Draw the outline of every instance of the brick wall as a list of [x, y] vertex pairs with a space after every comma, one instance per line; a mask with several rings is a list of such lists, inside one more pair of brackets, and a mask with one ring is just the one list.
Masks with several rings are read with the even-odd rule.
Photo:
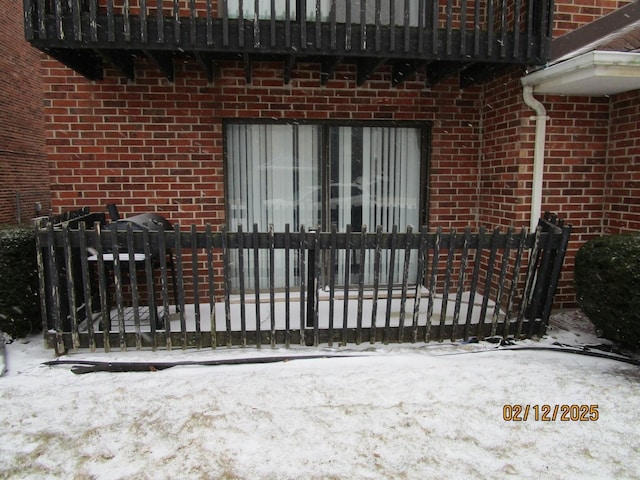
[[555, 0], [555, 5], [554, 26], [553, 30], [554, 34], [554, 38], [570, 32], [583, 25], [591, 22], [629, 3], [631, 3], [635, 0]]
[[481, 166], [479, 179], [480, 193], [479, 201], [480, 223], [490, 228], [515, 226], [520, 227], [529, 225], [533, 161], [533, 136], [534, 128], [529, 119], [531, 113], [522, 100], [522, 88], [519, 80], [522, 73], [519, 69], [513, 69], [510, 73], [486, 84], [482, 99], [483, 119], [482, 142], [480, 162]]
[[[637, 130], [637, 93], [610, 102], [608, 98], [536, 96], [544, 105], [550, 118], [547, 124], [542, 210], [554, 211], [573, 225], [573, 232], [556, 298], [555, 307], [575, 307], [575, 293], [573, 287], [573, 270], [575, 253], [586, 240], [610, 231], [632, 230], [635, 226], [633, 183], [629, 176], [638, 169], [629, 157], [635, 142], [630, 139]], [[479, 208], [481, 224], [489, 227], [528, 226], [530, 213], [535, 131], [534, 112], [525, 105], [522, 99], [522, 87], [519, 80], [521, 72], [515, 70], [484, 86], [483, 105]], [[577, 0], [579, 1], [555, 1], [554, 37], [560, 36], [625, 5], [628, 1]], [[618, 181], [619, 189], [610, 185], [611, 180]], [[610, 144], [609, 129], [610, 117], [612, 127]]]
[[[570, 307], [575, 305], [575, 295], [573, 287], [573, 270], [575, 253], [584, 242], [603, 233], [606, 204], [607, 153], [609, 136], [609, 99], [604, 97], [579, 97], [535, 96], [546, 107], [548, 119], [546, 129], [545, 164], [543, 176], [542, 211], [555, 212], [574, 227], [556, 300], [556, 307]], [[528, 228], [530, 219], [535, 129], [534, 112], [521, 101], [522, 91], [518, 71], [488, 84], [484, 94], [483, 139], [480, 176], [481, 193], [479, 199], [480, 223], [490, 228], [511, 226]], [[627, 117], [628, 127], [633, 124], [633, 118]]]
[[[574, 227], [556, 300], [556, 307], [570, 307], [575, 305], [575, 295], [573, 287], [573, 267], [576, 252], [587, 240], [608, 233], [637, 232], [640, 228], [640, 196], [638, 188], [640, 180], [640, 167], [638, 163], [640, 118], [640, 92], [635, 91], [613, 97], [580, 97], [536, 96], [546, 108], [548, 117], [546, 138], [542, 209], [555, 212]], [[505, 77], [488, 85], [484, 97], [482, 164], [480, 171], [480, 192], [479, 201], [480, 223], [491, 228], [498, 226], [527, 226], [530, 208], [535, 123], [530, 117], [535, 113], [523, 104], [516, 106], [513, 101], [514, 95], [521, 94], [518, 75], [514, 74], [510, 80]], [[510, 92], [508, 100], [501, 100], [505, 91]]]
[[0, 146], [0, 224], [13, 224], [18, 222], [18, 198], [20, 202], [20, 217], [23, 222], [34, 216], [36, 202], [40, 203], [45, 213], [49, 207], [49, 182], [47, 171], [42, 111], [42, 99], [40, 75], [40, 54], [23, 39], [22, 10], [22, 3], [11, 0], [0, 0], [0, 8], [3, 13], [0, 17], [0, 44], [3, 50], [0, 59]]
[[605, 215], [604, 223], [605, 233], [627, 233], [640, 231], [640, 91], [635, 91], [615, 96], [611, 100], [610, 134], [607, 155]]
[[453, 79], [430, 91], [424, 90], [424, 77], [420, 75], [396, 88], [390, 88], [389, 70], [380, 71], [362, 87], [355, 88], [356, 73], [354, 67], [342, 66], [324, 88], [320, 83], [320, 71], [316, 64], [297, 65], [291, 83], [283, 85], [283, 63], [254, 63], [252, 85], [245, 85], [243, 65], [238, 63], [222, 63], [219, 78], [214, 85], [208, 85], [196, 62], [176, 63], [176, 82], [170, 85], [154, 67], [143, 61], [136, 64], [136, 82], [127, 82], [108, 70], [104, 82], [90, 83], [50, 59], [44, 62], [48, 154], [50, 159], [54, 209], [59, 211], [84, 206], [101, 209], [109, 202], [118, 203], [123, 214], [155, 209], [184, 224], [222, 223], [224, 219], [224, 188], [222, 122], [223, 118], [257, 118], [428, 121], [434, 123], [431, 150], [430, 220], [433, 226], [460, 227], [475, 223], [477, 216], [477, 161], [480, 115], [478, 89], [460, 91]]
[[584, 242], [603, 233], [603, 220], [605, 209], [605, 183], [607, 164], [606, 158], [608, 145], [609, 103], [607, 97], [566, 97], [540, 96], [550, 118], [547, 125], [547, 136], [543, 190], [543, 209], [555, 212], [573, 226], [572, 236], [565, 262], [565, 267], [558, 293], [558, 302], [570, 304], [574, 299], [573, 278], [574, 255]]

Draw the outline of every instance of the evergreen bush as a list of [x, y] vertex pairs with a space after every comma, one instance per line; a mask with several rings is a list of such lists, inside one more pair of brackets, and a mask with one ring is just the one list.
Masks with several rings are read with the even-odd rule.
[[597, 328], [601, 330], [604, 337], [619, 342], [636, 350], [640, 350], [640, 235], [613, 235], [596, 238], [586, 242], [578, 252], [575, 261], [575, 280], [576, 290], [581, 307]]
[[35, 233], [33, 229], [21, 227], [2, 227], [0, 231], [0, 330], [13, 337], [22, 337], [41, 330], [41, 325], [40, 307], [38, 293], [38, 283]]

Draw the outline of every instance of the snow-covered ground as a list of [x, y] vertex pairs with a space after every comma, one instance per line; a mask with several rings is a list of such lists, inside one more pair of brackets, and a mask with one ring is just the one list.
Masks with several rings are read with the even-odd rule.
[[[350, 357], [306, 359], [277, 363], [212, 366], [181, 366], [159, 371], [74, 375], [68, 366], [46, 366], [41, 363], [53, 359], [53, 352], [43, 348], [40, 336], [7, 345], [7, 374], [0, 379], [0, 478], [153, 479], [171, 478], [224, 479], [358, 479], [494, 478], [633, 479], [640, 473], [640, 367], [617, 361], [542, 349], [516, 349], [483, 342], [479, 344], [441, 343], [337, 348], [271, 349], [240, 348], [196, 351], [102, 353], [74, 352], [63, 359], [141, 362], [198, 361], [280, 355], [342, 354]], [[557, 316], [549, 336], [539, 341], [518, 342], [516, 347], [546, 347], [557, 341], [572, 345], [600, 343], [576, 316]], [[562, 405], [587, 405], [589, 421], [571, 421], [578, 408], [567, 407], [569, 421], [561, 421]], [[505, 405], [529, 405], [527, 421], [504, 420], [515, 412]], [[542, 421], [543, 405], [560, 406], [555, 421]]]

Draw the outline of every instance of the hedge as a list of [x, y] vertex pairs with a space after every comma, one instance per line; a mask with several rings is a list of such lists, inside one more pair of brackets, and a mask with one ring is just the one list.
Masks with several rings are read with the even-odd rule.
[[29, 334], [41, 331], [41, 321], [38, 291], [38, 283], [35, 234], [33, 229], [21, 227], [1, 227], [0, 232], [0, 330], [13, 337], [23, 337]]
[[597, 238], [586, 242], [578, 252], [575, 259], [575, 284], [579, 302], [585, 313], [605, 337], [640, 351], [640, 235], [612, 235]]

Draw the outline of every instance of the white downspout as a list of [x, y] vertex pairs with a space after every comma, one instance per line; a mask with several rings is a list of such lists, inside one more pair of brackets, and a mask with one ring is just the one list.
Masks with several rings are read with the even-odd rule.
[[532, 189], [530, 229], [535, 230], [542, 213], [542, 185], [544, 168], [545, 152], [546, 122], [548, 119], [545, 108], [541, 102], [534, 98], [533, 93], [533, 87], [530, 85], [523, 85], [523, 97], [526, 105], [536, 112], [536, 116], [531, 118], [536, 121], [534, 152], [533, 180]]

